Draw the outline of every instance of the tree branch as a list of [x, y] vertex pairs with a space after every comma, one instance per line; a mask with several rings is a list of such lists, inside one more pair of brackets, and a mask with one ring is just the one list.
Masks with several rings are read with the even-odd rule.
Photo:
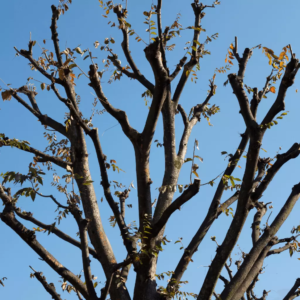
[[265, 204], [262, 202], [257, 202], [256, 205], [257, 213], [255, 214], [253, 222], [251, 228], [252, 226], [252, 241], [253, 245], [257, 242], [260, 236], [260, 232], [261, 228], [260, 227], [261, 221], [264, 215], [266, 214], [267, 210], [267, 204]]
[[135, 73], [129, 72], [126, 68], [121, 66], [119, 59], [118, 61], [118, 56], [116, 54], [112, 53], [112, 56], [108, 56], [108, 60], [109, 59], [112, 61], [113, 65], [117, 67], [117, 69], [123, 73], [128, 77], [132, 79], [137, 79], [137, 77]]
[[166, 43], [164, 35], [163, 37], [162, 29], [161, 12], [162, 4], [162, 0], [158, 0], [156, 9], [157, 17], [158, 33], [160, 45], [160, 51], [162, 55], [163, 64], [164, 68], [168, 71], [166, 59], [165, 50], [165, 43]]
[[101, 103], [104, 107], [120, 124], [125, 135], [133, 142], [137, 139], [138, 133], [137, 131], [130, 126], [126, 113], [123, 111], [115, 108], [110, 104], [108, 100], [103, 93], [98, 73], [97, 72], [97, 66], [93, 65], [90, 65], [90, 72], [89, 70], [90, 81], [91, 81], [89, 85], [93, 88], [97, 96]]
[[131, 55], [131, 53], [129, 49], [129, 42], [128, 27], [126, 26], [125, 17], [126, 19], [125, 14], [122, 10], [122, 5], [117, 5], [113, 8], [114, 12], [117, 16], [123, 35], [123, 41], [121, 44], [123, 51], [128, 62], [135, 75], [137, 80], [149, 90], [153, 93], [154, 87], [152, 83], [147, 80], [137, 67]]
[[[219, 183], [206, 216], [199, 228], [193, 237], [181, 258], [175, 269], [175, 271], [167, 288], [168, 290], [173, 289], [171, 281], [173, 280], [176, 282], [180, 281], [189, 264], [194, 253], [197, 251], [200, 244], [204, 238], [209, 229], [218, 216], [223, 212], [219, 208], [221, 199], [225, 186], [222, 178]], [[241, 135], [242, 137], [241, 141], [236, 151], [231, 160], [231, 164], [229, 164], [224, 172], [224, 175], [231, 175], [237, 165], [237, 164], [245, 149], [249, 139], [248, 130], [245, 133]]]
[[267, 174], [261, 183], [257, 188], [253, 194], [251, 196], [252, 201], [254, 205], [257, 200], [260, 199], [263, 193], [267, 188], [268, 186], [282, 166], [291, 159], [297, 158], [300, 153], [300, 144], [296, 143], [285, 153], [277, 155], [277, 159], [273, 166], [268, 169], [268, 173]]
[[199, 179], [195, 179], [193, 184], [189, 186], [189, 188], [182, 193], [163, 213], [160, 219], [153, 225], [152, 230], [152, 237], [156, 237], [156, 236], [166, 224], [170, 216], [185, 203], [195, 196], [199, 191], [201, 182]]
[[[14, 211], [13, 205], [11, 202], [6, 204], [4, 209], [1, 215], [1, 220], [5, 223], [19, 235], [39, 256], [55, 271], [60, 275], [71, 283], [85, 298], [89, 297], [86, 287], [82, 281], [74, 274], [57, 261], [36, 239], [34, 232], [29, 230], [15, 218], [13, 211]], [[4, 201], [1, 191], [0, 187], [0, 196], [2, 199]]]
[[238, 239], [249, 213], [248, 205], [249, 199], [249, 192], [252, 188], [259, 156], [260, 145], [262, 140], [263, 135], [258, 131], [254, 132], [250, 141], [245, 171], [242, 183], [239, 197], [236, 212], [222, 244], [219, 248], [215, 257], [211, 264], [197, 299], [210, 299], [221, 271]]
[[59, 67], [62, 67], [63, 64], [62, 59], [60, 53], [61, 53], [59, 47], [59, 42], [57, 30], [57, 20], [59, 19], [59, 15], [60, 13], [58, 9], [53, 5], [51, 6], [52, 12], [52, 20], [50, 30], [51, 28], [52, 38], [54, 46], [56, 55], [58, 62]]
[[62, 300], [62, 299], [58, 293], [56, 291], [55, 287], [53, 283], [48, 284], [45, 276], [42, 276], [43, 273], [35, 271], [30, 265], [30, 268], [34, 271], [34, 275], [43, 286], [48, 293], [52, 296], [52, 299], [57, 300]]
[[32, 45], [33, 41], [30, 41], [29, 44], [29, 51], [21, 49], [20, 52], [15, 46], [14, 49], [15, 49], [17, 53], [26, 58], [27, 58], [34, 67], [36, 69], [44, 76], [52, 82], [58, 83], [59, 84], [63, 84], [63, 82], [61, 79], [53, 77], [53, 74], [50, 75], [46, 70], [44, 70], [32, 56]]
[[[57, 228], [58, 227], [53, 226], [53, 224], [47, 225], [32, 217], [32, 213], [28, 212], [21, 212], [20, 208], [15, 208], [15, 212], [19, 217], [23, 219], [31, 222], [39, 227], [40, 227], [54, 234], [63, 240], [69, 243], [82, 250], [82, 246], [80, 242], [74, 239]], [[95, 250], [91, 248], [89, 248], [89, 253], [96, 259], [98, 259], [98, 256]]]
[[[67, 137], [67, 133], [65, 128], [62, 124], [47, 116], [42, 114], [39, 109], [35, 99], [34, 97], [37, 93], [28, 90], [27, 87], [23, 86], [17, 90], [17, 92], [15, 91], [12, 92], [12, 96], [36, 117], [37, 117], [40, 122], [44, 125], [46, 125], [50, 127]], [[33, 105], [33, 108], [24, 101], [17, 93], [18, 92], [20, 92], [27, 95], [29, 99]]]
[[98, 300], [98, 298], [95, 291], [93, 283], [92, 274], [90, 264], [89, 251], [88, 242], [87, 229], [89, 221], [90, 220], [83, 219], [81, 216], [82, 212], [81, 212], [76, 204], [71, 204], [70, 207], [70, 211], [74, 217], [78, 225], [79, 229], [80, 236], [81, 242], [82, 258], [85, 281], [87, 288], [89, 296], [89, 299], [94, 300]]
[[[25, 147], [20, 147], [19, 149], [16, 145], [15, 148], [16, 148], [23, 151], [35, 154], [37, 157], [37, 161], [40, 162], [45, 162], [49, 161], [65, 169], [68, 167], [66, 166], [72, 166], [72, 163], [70, 162], [65, 161], [57, 157], [54, 157], [46, 154], [34, 148], [29, 146]], [[5, 146], [13, 146], [15, 139], [7, 139], [6, 141], [2, 140], [0, 142], [0, 147]]]
[[47, 198], [51, 198], [56, 205], [58, 205], [58, 207], [65, 209], [66, 209], [70, 208], [59, 203], [53, 195], [44, 195], [40, 193], [35, 190], [36, 194], [42, 197]]
[[102, 148], [100, 142], [97, 128], [94, 128], [89, 134], [93, 142], [95, 147], [101, 174], [102, 179], [101, 184], [103, 186], [105, 197], [109, 205], [113, 212], [120, 230], [123, 241], [129, 254], [132, 254], [135, 248], [134, 243], [128, 239], [129, 237], [129, 233], [127, 227], [123, 218], [118, 208], [118, 207], [111, 194], [110, 185], [106, 168], [105, 164], [105, 156], [102, 151]]
[[295, 283], [291, 289], [283, 299], [284, 300], [291, 300], [299, 296], [300, 295], [300, 291], [298, 290], [297, 292], [297, 290], [300, 286], [300, 278], [297, 278], [295, 282]]
[[175, 79], [182, 69], [186, 62], [187, 58], [185, 55], [179, 62], [176, 67], [176, 68], [173, 73], [169, 76], [171, 82], [172, 81]]
[[[300, 183], [293, 187], [291, 194], [271, 225], [267, 226], [263, 234], [259, 239], [254, 245], [250, 252], [245, 259], [243, 264], [236, 274], [233, 279], [230, 283], [224, 290], [221, 295], [221, 299], [231, 300], [235, 299], [236, 291], [242, 287], [249, 287], [243, 284], [249, 276], [250, 271], [260, 256], [264, 254], [265, 245], [271, 243], [273, 247], [272, 240], [277, 232], [285, 221], [289, 215], [300, 196]], [[265, 253], [265, 257], [269, 251]], [[254, 276], [249, 283], [253, 280]]]
[[233, 53], [237, 60], [239, 64], [239, 66], [238, 77], [243, 80], [244, 77], [247, 64], [252, 55], [252, 49], [247, 48], [245, 49], [242, 57], [239, 56], [238, 51], [238, 40], [236, 36], [235, 38], [235, 45], [233, 51]]
[[250, 131], [250, 134], [254, 129], [258, 128], [258, 124], [257, 124], [253, 115], [250, 107], [248, 98], [245, 91], [243, 87], [243, 80], [235, 74], [230, 74], [229, 73], [228, 78], [233, 90], [233, 92], [236, 96], [240, 106], [241, 111], [240, 111], [243, 117], [245, 123], [247, 127]]
[[217, 87], [214, 83], [214, 79], [211, 79], [209, 85], [210, 89], [209, 93], [203, 103], [197, 105], [193, 107], [193, 114], [190, 121], [188, 118], [185, 112], [181, 106], [182, 105], [178, 105], [177, 108], [181, 115], [183, 119], [184, 125], [184, 131], [179, 145], [178, 156], [181, 160], [184, 160], [189, 138], [191, 134], [193, 128], [198, 121], [200, 121], [201, 115], [205, 110], [210, 100], [214, 95]]
[[300, 67], [299, 60], [295, 58], [295, 54], [293, 54], [291, 59], [289, 63], [287, 64], [284, 75], [282, 79], [280, 84], [279, 89], [276, 100], [275, 101], [269, 110], [265, 117], [261, 123], [261, 125], [265, 125], [271, 122], [276, 115], [281, 111], [285, 109], [285, 99], [286, 93], [289, 87], [293, 85], [295, 78], [296, 75]]
[[[185, 64], [183, 70], [182, 74], [173, 96], [173, 102], [175, 103], [175, 107], [177, 107], [181, 94], [184, 88], [189, 76], [190, 72], [199, 61], [199, 57], [201, 53], [204, 48], [204, 43], [200, 46], [198, 46], [198, 42], [201, 30], [200, 24], [202, 19], [205, 15], [206, 14], [202, 11], [205, 7], [202, 3], [198, 4], [198, 1], [193, 1], [195, 2], [191, 4], [195, 15], [194, 31], [192, 47], [193, 47], [191, 57], [188, 63]], [[174, 79], [171, 75], [171, 80], [173, 80]], [[175, 70], [177, 76], [178, 71]], [[197, 51], [193, 50], [196, 49]]]

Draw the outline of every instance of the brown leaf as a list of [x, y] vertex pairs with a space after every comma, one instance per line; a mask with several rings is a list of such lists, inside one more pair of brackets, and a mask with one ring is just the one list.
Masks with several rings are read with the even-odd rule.
[[63, 69], [59, 69], [59, 78], [62, 80], [66, 79], [65, 78], [64, 70]]
[[12, 96], [12, 92], [10, 90], [6, 90], [8, 91], [5, 91], [1, 93], [3, 101], [7, 100], [10, 101]]

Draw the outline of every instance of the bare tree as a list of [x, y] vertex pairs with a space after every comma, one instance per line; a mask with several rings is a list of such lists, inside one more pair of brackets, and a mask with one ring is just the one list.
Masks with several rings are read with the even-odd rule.
[[[4, 207], [0, 215], [2, 222], [8, 226], [47, 264], [63, 279], [62, 290], [74, 291], [78, 299], [105, 300], [110, 295], [111, 300], [142, 300], [169, 299], [188, 296], [201, 300], [216, 298], [224, 300], [255, 299], [266, 299], [270, 291], [266, 288], [261, 296], [256, 296], [254, 289], [268, 256], [288, 251], [292, 254], [298, 250], [297, 233], [300, 228], [294, 228], [290, 237], [278, 238], [276, 234], [293, 209], [300, 195], [300, 183], [296, 184], [278, 214], [270, 222], [267, 213], [270, 204], [259, 200], [283, 165], [298, 157], [300, 150], [299, 143], [291, 144], [289, 150], [272, 158], [259, 158], [262, 142], [266, 131], [285, 116], [285, 99], [287, 91], [293, 84], [300, 65], [290, 45], [286, 46], [277, 57], [271, 49], [263, 47], [272, 69], [261, 89], [248, 87], [244, 80], [247, 65], [254, 51], [262, 45], [239, 52], [237, 38], [230, 46], [226, 60], [229, 65], [215, 71], [223, 74], [236, 59], [238, 67], [237, 73], [230, 73], [225, 84], [229, 84], [238, 103], [246, 128], [235, 153], [227, 156], [229, 160], [224, 172], [207, 183], [202, 183], [198, 177], [196, 159], [203, 159], [194, 153], [191, 159], [185, 157], [191, 132], [198, 122], [218, 112], [219, 108], [211, 103], [216, 92], [215, 75], [209, 81], [209, 90], [206, 98], [192, 108], [189, 116], [179, 102], [183, 91], [189, 79], [196, 80], [196, 70], [200, 69], [200, 61], [208, 52], [206, 45], [217, 35], [201, 40], [201, 22], [206, 12], [220, 4], [217, 0], [211, 5], [204, 5], [197, 0], [191, 4], [194, 15], [194, 25], [183, 28], [177, 18], [170, 27], [162, 28], [162, 0], [152, 5], [151, 10], [144, 12], [149, 30], [149, 42], [144, 41], [131, 27], [127, 18], [127, 0], [125, 8], [110, 1], [100, 1], [106, 14], [115, 13], [115, 22], [124, 37], [121, 44], [128, 65], [122, 65], [111, 45], [115, 43], [114, 38], [106, 39], [102, 45], [95, 41], [95, 47], [109, 53], [105, 63], [107, 69], [114, 68], [110, 82], [126, 75], [146, 88], [145, 96], [152, 99], [144, 126], [140, 131], [131, 126], [126, 112], [115, 107], [105, 95], [101, 80], [103, 76], [90, 49], [72, 48], [62, 49], [58, 37], [58, 20], [67, 10], [72, 1], [61, 1], [58, 7], [52, 5], [51, 34], [54, 51], [50, 52], [43, 48], [42, 54], [38, 59], [34, 58], [33, 51], [36, 41], [30, 39], [27, 51], [15, 48], [16, 54], [29, 62], [30, 67], [43, 75], [46, 83], [41, 82], [41, 89], [51, 91], [58, 101], [64, 103], [67, 113], [65, 122], [57, 121], [41, 110], [37, 101], [38, 93], [29, 83], [21, 87], [2, 86], [2, 100], [15, 100], [32, 114], [45, 128], [49, 146], [43, 151], [30, 146], [29, 142], [0, 134], [0, 147], [13, 147], [34, 155], [27, 174], [21, 174], [13, 171], [2, 174], [3, 180], [0, 186], [0, 194]], [[134, 185], [126, 187], [117, 183], [120, 191], [113, 193], [107, 169], [120, 170], [114, 160], [109, 160], [103, 152], [98, 129], [92, 125], [92, 118], [85, 118], [80, 110], [75, 83], [79, 84], [74, 73], [75, 68], [88, 78], [90, 88], [107, 113], [119, 123], [123, 132], [134, 148], [136, 172], [138, 207], [137, 226], [126, 224], [126, 201]], [[167, 273], [171, 278], [166, 286], [158, 288], [156, 280], [164, 275], [155, 273], [162, 246], [169, 242], [164, 233], [167, 224], [173, 213], [199, 193], [201, 185], [213, 183], [219, 181], [205, 218], [199, 222], [199, 228], [191, 228], [195, 233], [173, 271]], [[233, 218], [224, 240], [219, 245], [216, 237], [212, 237], [217, 249], [203, 282], [199, 283], [199, 294], [181, 292], [182, 278], [192, 259], [212, 225], [222, 213], [232, 214]], [[96, 156], [105, 198], [112, 211], [111, 223], [118, 226], [125, 248], [124, 261], [118, 262], [103, 227], [93, 182], [91, 178], [86, 139], [91, 140]], [[79, 241], [58, 229], [55, 223], [49, 225], [33, 217], [32, 213], [23, 211], [18, 206], [18, 198], [23, 197], [45, 197], [54, 202], [60, 212], [60, 219], [70, 212], [78, 227]], [[69, 270], [42, 246], [36, 235], [36, 231], [47, 231], [81, 250], [84, 279]], [[154, 135], [160, 114], [163, 120], [163, 143], [156, 143], [164, 149], [165, 168], [157, 202], [151, 195], [151, 184], [149, 159]], [[231, 254], [239, 238], [251, 210], [256, 210], [252, 225], [252, 249], [235, 262], [237, 270], [233, 272]], [[174, 49], [172, 41], [183, 29], [191, 30], [192, 41], [187, 45], [187, 54], [178, 63], [174, 71], [170, 72], [167, 60], [167, 51]], [[146, 78], [139, 69], [129, 48], [129, 38], [133, 34], [138, 42], [146, 42], [145, 56], [153, 71], [154, 83]], [[62, 195], [60, 200], [52, 195], [44, 196], [40, 190], [45, 172], [50, 173], [54, 164], [65, 171], [63, 176], [67, 184], [58, 184], [58, 177], [54, 178], [54, 186]], [[90, 263], [91, 257], [102, 265], [107, 284], [100, 291], [95, 282]], [[279, 85], [276, 99], [260, 122], [256, 118], [259, 104], [270, 93], [276, 93], [275, 83]], [[48, 282], [42, 273], [33, 269], [32, 277], [36, 277], [53, 299], [62, 299], [54, 285]], [[190, 183], [185, 186], [178, 184], [179, 174], [184, 163], [192, 160]], [[175, 139], [175, 118], [178, 113], [181, 117], [185, 128], [177, 148]], [[242, 180], [231, 176], [243, 155], [247, 160]], [[136, 273], [134, 292], [128, 292], [126, 285], [129, 271]], [[300, 296], [298, 279], [284, 299], [293, 299]], [[81, 69], [76, 53], [83, 55], [90, 60], [89, 71]], [[219, 294], [214, 290], [219, 279], [224, 283], [224, 290]], [[28, 221], [38, 227], [31, 230], [22, 225], [22, 220]], [[225, 190], [232, 190], [232, 196], [227, 199], [221, 199]], [[30, 185], [18, 190], [10, 183]], [[150, 32], [156, 23], [158, 34]], [[199, 143], [196, 139], [193, 146], [195, 151]], [[176, 188], [181, 193], [175, 197]], [[230, 207], [237, 204], [235, 212]], [[179, 76], [177, 85], [173, 80]]]

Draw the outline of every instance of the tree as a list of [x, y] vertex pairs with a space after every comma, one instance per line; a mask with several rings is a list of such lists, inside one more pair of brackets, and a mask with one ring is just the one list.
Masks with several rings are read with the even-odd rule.
[[[58, 7], [52, 6], [51, 35], [54, 51], [49, 51], [43, 47], [41, 57], [34, 58], [33, 50], [37, 42], [30, 38], [27, 50], [15, 49], [17, 55], [27, 60], [32, 70], [38, 71], [41, 75], [40, 89], [51, 92], [67, 111], [64, 123], [55, 120], [41, 109], [37, 90], [32, 84], [35, 78], [30, 76], [26, 85], [16, 88], [4, 83], [1, 96], [4, 101], [15, 100], [35, 117], [45, 129], [45, 136], [49, 144], [44, 151], [35, 148], [27, 141], [0, 133], [0, 146], [4, 149], [9, 147], [33, 154], [27, 174], [14, 171], [3, 173], [0, 194], [4, 207], [1, 213], [1, 220], [17, 234], [35, 253], [63, 279], [62, 290], [72, 291], [80, 299], [106, 299], [110, 293], [110, 299], [168, 299], [188, 296], [203, 300], [214, 298], [225, 300], [248, 299], [266, 299], [269, 293], [266, 287], [261, 298], [255, 295], [254, 288], [264, 268], [265, 258], [288, 250], [291, 255], [298, 250], [297, 233], [300, 227], [296, 226], [289, 237], [277, 237], [277, 233], [292, 211], [300, 195], [300, 183], [296, 184], [275, 217], [269, 216], [263, 221], [271, 205], [260, 200], [282, 166], [299, 156], [300, 145], [294, 142], [286, 152], [278, 153], [272, 158], [260, 158], [263, 139], [267, 132], [286, 116], [285, 101], [287, 91], [293, 84], [300, 65], [290, 45], [285, 46], [278, 56], [269, 48], [259, 45], [239, 52], [237, 38], [229, 47], [224, 67], [216, 69], [215, 73], [209, 81], [209, 90], [205, 99], [191, 108], [189, 116], [179, 102], [183, 91], [189, 80], [196, 81], [201, 60], [208, 54], [207, 44], [217, 38], [217, 34], [200, 39], [203, 29], [201, 24], [206, 12], [220, 4], [217, 0], [211, 5], [204, 5], [197, 0], [191, 4], [194, 15], [194, 25], [186, 27], [181, 26], [178, 16], [171, 26], [162, 28], [162, 0], [152, 5], [150, 11], [144, 12], [149, 34], [149, 42], [144, 41], [129, 24], [127, 6], [117, 5], [110, 1], [100, 3], [106, 19], [109, 14], [114, 14], [114, 21], [107, 21], [110, 25], [119, 29], [124, 37], [121, 44], [128, 65], [122, 63], [112, 47], [116, 42], [113, 37], [105, 39], [103, 44], [94, 42], [95, 48], [109, 53], [104, 62], [105, 69], [101, 71], [91, 50], [87, 49], [63, 47], [58, 38], [58, 21], [68, 9], [72, 1], [61, 1]], [[228, 72], [236, 60], [237, 73], [230, 73], [224, 85], [229, 84], [238, 103], [246, 129], [234, 153], [221, 152], [227, 161], [221, 174], [205, 183], [200, 182], [197, 161], [204, 161], [195, 151], [201, 142], [197, 140], [192, 144], [193, 154], [191, 158], [186, 155], [190, 137], [195, 125], [203, 119], [207, 119], [219, 112], [219, 107], [210, 103], [216, 92], [216, 74]], [[133, 205], [125, 203], [134, 189], [134, 184], [126, 185], [111, 179], [111, 171], [122, 172], [119, 162], [103, 153], [101, 139], [98, 129], [92, 124], [96, 108], [90, 118], [83, 116], [81, 99], [77, 92], [81, 76], [85, 76], [97, 102], [101, 103], [106, 113], [116, 120], [134, 150], [136, 176], [138, 213], [136, 217], [137, 224], [125, 222], [126, 212]], [[158, 258], [163, 250], [168, 251], [169, 240], [164, 229], [174, 213], [187, 203], [195, 199], [202, 185], [217, 186], [205, 217], [199, 221], [198, 228], [190, 228], [194, 235], [186, 247], [180, 237], [175, 243], [182, 243], [182, 255], [173, 271], [156, 274]], [[110, 84], [125, 77], [132, 79], [131, 85], [141, 84], [146, 90], [143, 95], [149, 108], [142, 130], [132, 127], [126, 112], [115, 107], [107, 97], [103, 82], [111, 68], [115, 68], [109, 80]], [[233, 218], [221, 244], [215, 236], [210, 239], [216, 243], [216, 253], [196, 294], [181, 291], [184, 274], [211, 227], [222, 213]], [[104, 196], [112, 212], [110, 225], [118, 227], [125, 249], [122, 261], [117, 261], [101, 220], [96, 182], [92, 180], [89, 158], [90, 152], [94, 150]], [[68, 269], [39, 242], [39, 232], [47, 232], [80, 249], [82, 257], [83, 276], [75, 274]], [[248, 63], [253, 53], [262, 48], [272, 69], [261, 89], [246, 86], [245, 74]], [[55, 222], [49, 225], [18, 207], [22, 197], [30, 197], [34, 202], [37, 197], [48, 198], [54, 202], [59, 212]], [[153, 182], [150, 176], [150, 155], [153, 143], [164, 151], [164, 162], [165, 166], [157, 200], [153, 200]], [[245, 224], [253, 212], [251, 237], [253, 246], [247, 253], [242, 252], [242, 259], [235, 261], [237, 272], [233, 272], [231, 255], [238, 241]], [[129, 36], [134, 36], [137, 42], [145, 42], [145, 56], [153, 71], [153, 81], [142, 74], [137, 65], [129, 47]], [[175, 48], [173, 41], [185, 29], [193, 36], [191, 42], [187, 44], [185, 57], [179, 59], [175, 70], [171, 72], [167, 54]], [[33, 274], [53, 299], [62, 299], [54, 285], [48, 282], [41, 272], [31, 267]], [[74, 238], [58, 228], [59, 221], [67, 217], [75, 219], [79, 238]], [[106, 282], [100, 294], [97, 280], [92, 271], [91, 258], [102, 266]], [[260, 103], [271, 94], [276, 94], [276, 98], [262, 118], [256, 118]], [[60, 195], [43, 195], [43, 182], [54, 172], [52, 185]], [[178, 183], [179, 174], [185, 163], [190, 163], [190, 177], [185, 185]], [[163, 142], [153, 141], [160, 115], [162, 116]], [[298, 296], [300, 283], [298, 278], [284, 299], [293, 299]], [[136, 272], [134, 291], [128, 291], [126, 285], [129, 272]], [[246, 161], [242, 179], [233, 176], [243, 157]], [[175, 118], [178, 114], [183, 122], [183, 133], [175, 133]], [[78, 54], [90, 62], [89, 71], [84, 71]], [[165, 286], [157, 287], [157, 280], [171, 277]], [[218, 280], [224, 282], [224, 287], [220, 292], [215, 290]], [[36, 227], [25, 226], [23, 220], [28, 221]], [[231, 194], [229, 198], [222, 197], [225, 192]], [[177, 145], [175, 138], [179, 136], [180, 141]], [[153, 168], [161, 169], [154, 163]], [[118, 187], [114, 193], [112, 186]]]

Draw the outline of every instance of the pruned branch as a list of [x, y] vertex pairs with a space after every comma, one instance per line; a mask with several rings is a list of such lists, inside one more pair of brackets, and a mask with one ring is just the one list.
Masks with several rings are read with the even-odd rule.
[[56, 289], [53, 283], [48, 284], [47, 280], [46, 282], [46, 277], [42, 275], [43, 273], [35, 271], [31, 266], [30, 267], [34, 272], [34, 274], [38, 281], [42, 284], [45, 289], [52, 297], [52, 299], [57, 300], [62, 300], [62, 299], [58, 293], [57, 294]]
[[239, 66], [238, 77], [243, 80], [244, 77], [247, 64], [252, 55], [252, 49], [247, 48], [245, 49], [242, 58], [238, 53], [238, 40], [236, 36], [235, 39], [235, 45], [233, 51], [233, 53], [237, 60], [239, 64]]
[[50, 27], [52, 35], [51, 37], [53, 41], [54, 46], [57, 59], [59, 67], [61, 67], [63, 64], [60, 52], [59, 46], [59, 42], [57, 28], [57, 21], [59, 18], [60, 11], [53, 5], [51, 6], [52, 12], [52, 18], [51, 27]]

